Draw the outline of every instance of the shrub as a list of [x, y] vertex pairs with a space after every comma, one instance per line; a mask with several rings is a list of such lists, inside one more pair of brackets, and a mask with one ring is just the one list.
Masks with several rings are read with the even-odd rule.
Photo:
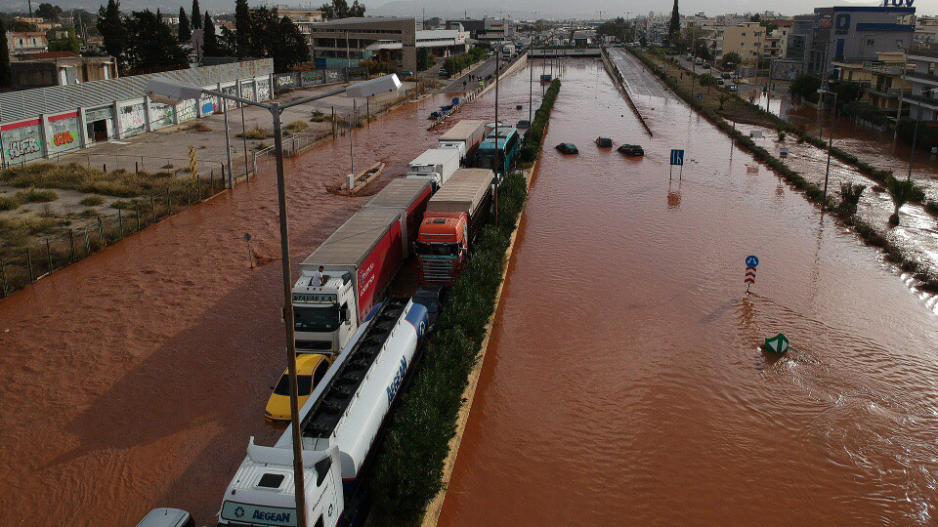
[[239, 134], [235, 135], [239, 138], [244, 138], [254, 140], [261, 140], [272, 136], [271, 135], [270, 132], [265, 129], [258, 127]]
[[840, 191], [841, 201], [840, 206], [843, 211], [850, 214], [855, 213], [862, 194], [866, 187], [865, 185], [843, 181], [840, 186]]
[[39, 190], [32, 188], [27, 191], [21, 191], [16, 194], [16, 199], [21, 202], [36, 203], [44, 203], [57, 200], [59, 196], [55, 191], [49, 190]]
[[104, 203], [104, 199], [99, 196], [89, 196], [84, 198], [80, 202], [80, 204], [87, 207], [99, 206]]
[[307, 129], [309, 126], [307, 123], [301, 120], [297, 120], [290, 123], [283, 128], [289, 132], [294, 134], [299, 133]]
[[0, 211], [5, 211], [14, 210], [20, 206], [20, 201], [15, 197], [0, 195]]

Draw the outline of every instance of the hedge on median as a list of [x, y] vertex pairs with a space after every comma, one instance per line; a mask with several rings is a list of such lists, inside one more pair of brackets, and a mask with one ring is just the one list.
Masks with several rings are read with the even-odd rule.
[[551, 83], [542, 101], [541, 105], [535, 113], [534, 119], [524, 137], [519, 159], [521, 163], [528, 164], [533, 163], [537, 158], [541, 150], [543, 140], [549, 120], [550, 115], [561, 85], [560, 79], [554, 79]]
[[[389, 419], [386, 432], [377, 450], [373, 471], [367, 481], [373, 512], [379, 520], [376, 525], [413, 525], [418, 523], [426, 507], [443, 487], [443, 464], [449, 453], [449, 443], [455, 434], [456, 422], [469, 376], [479, 357], [487, 326], [496, 306], [496, 296], [507, 263], [505, 255], [527, 196], [526, 180], [521, 172], [514, 172], [506, 177], [499, 191], [498, 220], [484, 227], [469, 263], [451, 290], [447, 305], [436, 324], [436, 331], [401, 395], [398, 407]], [[552, 95], [545, 98], [539, 110], [540, 130], [544, 130], [560, 83], [556, 81], [551, 87]]]

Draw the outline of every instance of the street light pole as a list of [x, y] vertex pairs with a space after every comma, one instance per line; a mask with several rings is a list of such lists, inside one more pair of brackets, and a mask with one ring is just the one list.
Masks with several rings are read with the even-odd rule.
[[[531, 126], [532, 116], [533, 89], [533, 65], [529, 63], [528, 65], [530, 74], [529, 85], [529, 127]], [[529, 58], [530, 56], [530, 49], [529, 51]]]
[[499, 108], [499, 88], [500, 66], [500, 50], [496, 50], [496, 57], [495, 88], [495, 159], [496, 177], [498, 174], [498, 170], [500, 157], [499, 144], [499, 119], [498, 121], [499, 114], [498, 112]]
[[833, 93], [834, 97], [833, 112], [831, 120], [831, 126], [829, 132], [828, 151], [825, 175], [823, 194], [823, 200], [821, 205], [822, 213], [825, 209], [827, 204], [828, 184], [831, 161], [831, 155], [833, 135], [836, 116], [836, 109], [837, 93], [825, 89], [823, 93]]
[[910, 154], [909, 164], [908, 169], [907, 178], [907, 182], [910, 182], [912, 174], [913, 163], [915, 154], [915, 150], [917, 145], [917, 138], [919, 126], [919, 119], [915, 119], [915, 123], [913, 137], [912, 148]]
[[224, 118], [226, 154], [228, 177], [227, 185], [229, 189], [234, 188], [231, 157], [231, 151], [229, 133], [229, 120], [227, 104], [227, 99], [222, 96], [222, 102]]
[[286, 207], [285, 184], [281, 122], [281, 111], [279, 103], [275, 102], [269, 108], [273, 118], [277, 176], [279, 220], [280, 226], [282, 271], [284, 300], [283, 313], [286, 341], [286, 355], [290, 388], [290, 400], [294, 474], [294, 484], [296, 503], [297, 527], [306, 527], [305, 478], [302, 454], [302, 440], [299, 422], [298, 391], [294, 334], [294, 315], [292, 303], [291, 274], [289, 247], [289, 236]]
[[305, 476], [303, 468], [303, 454], [299, 415], [297, 376], [291, 278], [288, 223], [287, 218], [281, 118], [281, 112], [289, 108], [342, 93], [348, 96], [368, 96], [400, 90], [400, 82], [394, 74], [363, 82], [357, 85], [291, 101], [283, 105], [277, 102], [266, 104], [212, 90], [206, 90], [198, 86], [177, 83], [163, 78], [150, 79], [147, 86], [147, 94], [175, 103], [192, 98], [198, 99], [203, 93], [266, 109], [272, 114], [275, 144], [281, 248], [283, 300], [282, 314], [285, 327], [287, 368], [289, 380], [295, 499], [297, 518], [296, 527], [306, 527]]
[[241, 103], [240, 108], [241, 112], [242, 128], [243, 152], [244, 160], [244, 173], [246, 182], [248, 177], [247, 143], [246, 132], [245, 109], [244, 111], [245, 105]]

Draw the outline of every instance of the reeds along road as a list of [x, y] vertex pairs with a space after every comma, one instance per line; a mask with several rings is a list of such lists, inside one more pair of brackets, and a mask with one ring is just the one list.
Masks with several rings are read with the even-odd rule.
[[[243, 457], [249, 435], [268, 445], [282, 431], [262, 421], [269, 388], [283, 371], [279, 247], [275, 182], [268, 169], [259, 178], [227, 195], [184, 211], [0, 301], [0, 427], [2, 437], [0, 485], [12, 491], [0, 493], [5, 525], [133, 525], [153, 506], [175, 506], [191, 510], [199, 523], [212, 524], [223, 490]], [[348, 138], [324, 144], [287, 163], [288, 199], [293, 259], [298, 262], [367, 200], [329, 194], [324, 187], [349, 169]], [[433, 144], [439, 132], [426, 132], [427, 115], [450, 99], [444, 96], [403, 107], [355, 132], [356, 167], [384, 161], [388, 176], [403, 174], [407, 163]], [[527, 117], [528, 75], [523, 69], [502, 85], [500, 119], [513, 121]], [[461, 111], [460, 117], [494, 120], [493, 91]], [[261, 266], [251, 271], [243, 235], [250, 232]]]
[[[938, 424], [935, 298], [909, 289], [876, 249], [865, 246], [764, 167], [748, 171], [754, 160], [639, 68], [624, 73], [652, 112], [645, 115], [656, 136], [649, 140], [600, 64], [570, 61], [544, 144], [575, 143], [581, 150], [576, 158], [545, 149], [530, 193], [485, 365], [440, 521], [442, 526], [633, 525], [929, 525], [935, 522]], [[643, 145], [647, 156], [637, 161], [591, 145], [597, 135]], [[780, 357], [758, 351], [764, 338], [781, 332], [789, 336], [794, 350]], [[744, 295], [745, 257], [753, 253], [761, 260], [752, 296]], [[671, 148], [687, 150], [682, 180], [667, 181]]]

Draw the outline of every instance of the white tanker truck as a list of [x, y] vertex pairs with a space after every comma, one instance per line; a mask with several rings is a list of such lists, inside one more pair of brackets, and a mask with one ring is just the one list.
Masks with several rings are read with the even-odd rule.
[[[374, 317], [361, 327], [300, 411], [302, 433], [307, 527], [333, 527], [339, 523], [345, 507], [345, 488], [355, 481], [387, 413], [407, 373], [427, 327], [427, 309], [412, 301], [388, 300]], [[247, 449], [247, 455], [228, 487], [219, 514], [219, 526], [297, 526], [293, 477], [292, 430], [289, 426], [273, 447], [255, 445], [252, 436]]]

